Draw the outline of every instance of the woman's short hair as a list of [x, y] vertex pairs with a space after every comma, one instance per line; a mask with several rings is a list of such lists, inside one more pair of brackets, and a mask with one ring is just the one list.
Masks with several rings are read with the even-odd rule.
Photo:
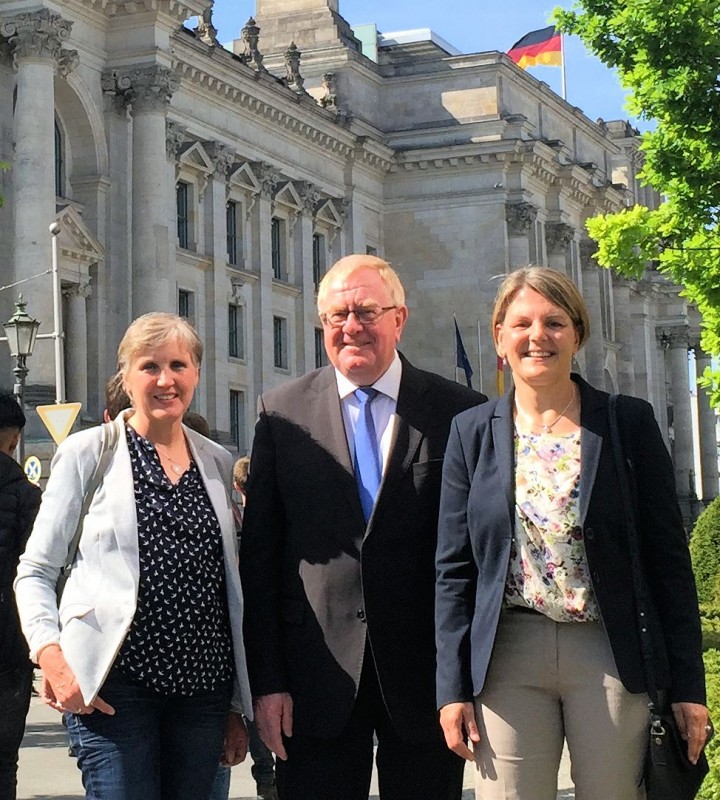
[[493, 340], [496, 341], [497, 334], [496, 329], [504, 320], [508, 308], [522, 288], [529, 287], [566, 312], [572, 321], [578, 336], [578, 347], [582, 347], [590, 335], [590, 324], [588, 310], [579, 290], [573, 281], [562, 272], [547, 267], [527, 266], [512, 272], [502, 282], [498, 290], [494, 304], [491, 323]]
[[346, 278], [354, 273], [363, 269], [368, 269], [376, 271], [389, 291], [393, 304], [400, 306], [405, 305], [405, 292], [399, 277], [388, 262], [376, 256], [360, 254], [352, 254], [339, 259], [323, 277], [318, 288], [317, 306], [319, 312], [323, 312], [329, 284], [334, 280]]
[[196, 367], [200, 367], [202, 359], [203, 347], [196, 331], [186, 319], [175, 314], [166, 312], [150, 312], [134, 320], [127, 329], [118, 348], [118, 371], [125, 375], [132, 361], [140, 354], [163, 344], [172, 339], [177, 341], [188, 350]]

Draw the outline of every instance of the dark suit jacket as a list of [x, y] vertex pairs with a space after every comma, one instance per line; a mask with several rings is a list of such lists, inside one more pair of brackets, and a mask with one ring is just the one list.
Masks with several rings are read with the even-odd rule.
[[439, 737], [435, 705], [434, 568], [441, 469], [451, 419], [455, 414], [486, 399], [482, 395], [430, 373], [420, 371], [403, 359], [395, 436], [373, 515], [366, 528], [358, 495], [333, 367], [324, 368], [273, 390], [260, 398], [241, 548], [241, 571], [246, 601], [245, 624], [247, 653], [254, 696], [289, 690], [294, 700], [294, 730], [314, 736], [335, 737], [342, 731], [353, 708], [368, 635], [387, 708], [399, 732], [412, 741]]
[[[503, 599], [515, 518], [513, 396], [509, 395], [462, 414], [453, 422], [444, 466], [437, 562], [438, 579], [436, 613], [438, 660], [438, 705], [467, 700], [480, 693], [485, 680]], [[645, 574], [654, 603], [648, 622], [655, 651], [655, 670], [658, 687], [670, 689], [670, 700], [705, 703], [704, 678], [697, 599], [686, 538], [676, 497], [672, 463], [649, 404], [637, 398], [622, 397], [620, 424], [625, 456], [633, 462], [638, 490], [637, 522]], [[580, 521], [593, 587], [622, 682], [631, 693], [645, 690], [628, 548], [626, 521], [609, 437], [607, 393], [596, 390], [577, 376], [573, 376], [581, 392], [581, 436]]]

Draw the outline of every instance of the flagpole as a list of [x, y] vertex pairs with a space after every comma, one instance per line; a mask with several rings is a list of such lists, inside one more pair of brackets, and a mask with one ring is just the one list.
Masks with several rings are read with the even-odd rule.
[[565, 52], [564, 37], [562, 33], [560, 35], [561, 70], [561, 95], [563, 100], [567, 101], [566, 73], [565, 58]]
[[455, 365], [454, 374], [454, 379], [456, 383], [459, 382], [458, 377], [458, 372], [459, 368], [457, 362], [457, 335], [455, 331], [455, 328], [457, 324], [456, 314], [455, 314], [454, 309], [452, 313], [454, 323], [452, 331], [453, 342], [452, 347], [452, 351]]
[[479, 371], [479, 390], [482, 394], [483, 390], [483, 355], [482, 351], [481, 328], [481, 321], [477, 320], [478, 353]]

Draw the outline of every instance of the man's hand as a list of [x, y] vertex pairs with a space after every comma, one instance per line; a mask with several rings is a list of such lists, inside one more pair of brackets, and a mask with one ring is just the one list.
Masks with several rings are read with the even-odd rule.
[[287, 754], [283, 742], [282, 736], [291, 737], [293, 722], [293, 702], [289, 693], [283, 692], [264, 695], [255, 698], [253, 704], [254, 708], [255, 722], [260, 736], [265, 745], [282, 760], [287, 760]]
[[688, 742], [688, 759], [695, 765], [708, 737], [708, 710], [704, 705], [686, 702], [670, 704], [682, 738]]
[[228, 718], [225, 737], [221, 759], [221, 764], [225, 766], [232, 767], [244, 761], [247, 755], [248, 750], [249, 738], [245, 722], [241, 714], [231, 711]]
[[59, 645], [53, 644], [42, 649], [38, 661], [43, 673], [40, 696], [42, 701], [58, 711], [76, 714], [91, 714], [96, 709], [108, 715], [114, 715], [115, 710], [98, 696], [89, 704], [85, 704], [75, 676], [65, 658]]
[[480, 737], [476, 722], [473, 702], [457, 702], [444, 705], [440, 711], [440, 723], [444, 733], [447, 746], [458, 755], [469, 761], [474, 761], [474, 754], [465, 741], [466, 736], [474, 744], [479, 743]]

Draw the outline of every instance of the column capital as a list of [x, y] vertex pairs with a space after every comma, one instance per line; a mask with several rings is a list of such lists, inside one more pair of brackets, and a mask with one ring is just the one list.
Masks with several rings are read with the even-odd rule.
[[512, 236], [523, 236], [528, 234], [537, 217], [537, 208], [530, 203], [526, 202], [519, 202], [505, 205], [506, 216], [506, 220], [508, 227], [508, 233]]
[[600, 268], [594, 257], [597, 252], [597, 244], [593, 239], [585, 238], [581, 238], [579, 245], [580, 263], [583, 270], [596, 270]]
[[660, 347], [664, 350], [670, 350], [683, 349], [687, 351], [690, 345], [690, 330], [688, 325], [678, 325], [676, 326], [670, 326], [656, 329], [656, 337]]
[[8, 39], [15, 66], [22, 60], [35, 60], [50, 61], [64, 76], [77, 65], [79, 59], [77, 51], [63, 48], [61, 43], [69, 38], [73, 23], [44, 8], [34, 12], [25, 13], [10, 17], [0, 18], [0, 35]]
[[266, 199], [274, 199], [277, 188], [282, 179], [281, 172], [267, 162], [256, 162], [251, 165], [261, 185], [261, 196]]
[[88, 299], [92, 294], [92, 288], [89, 282], [84, 283], [67, 285], [62, 288], [62, 295], [68, 298], [75, 298]]
[[165, 112], [172, 96], [179, 86], [179, 79], [173, 70], [161, 65], [154, 64], [127, 70], [108, 71], [102, 75], [102, 87], [104, 92], [120, 98], [131, 107], [131, 114], [156, 111]]
[[174, 161], [186, 139], [186, 128], [178, 123], [171, 120], [166, 120], [166, 151], [169, 158]]
[[323, 194], [320, 188], [309, 182], [305, 181], [295, 183], [299, 196], [303, 203], [303, 207], [302, 211], [313, 217], [318, 209], [318, 205], [323, 198]]
[[569, 224], [562, 222], [555, 223], [547, 223], [545, 227], [545, 235], [548, 252], [558, 254], [565, 253], [569, 245], [575, 237], [575, 229]]

